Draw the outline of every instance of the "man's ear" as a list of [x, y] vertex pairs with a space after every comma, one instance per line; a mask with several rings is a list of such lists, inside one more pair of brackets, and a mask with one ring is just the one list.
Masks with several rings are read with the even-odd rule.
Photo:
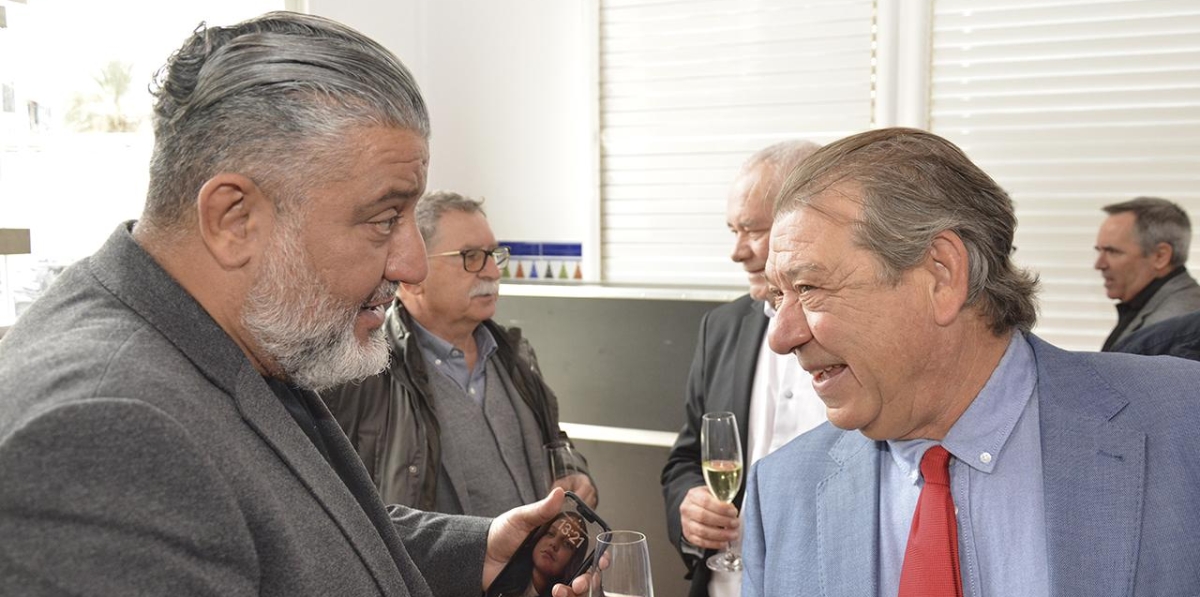
[[934, 311], [935, 321], [940, 325], [945, 326], [954, 322], [966, 303], [968, 291], [969, 271], [969, 255], [961, 238], [955, 232], [947, 230], [936, 235], [931, 244], [924, 266], [932, 277], [931, 297]]
[[234, 173], [220, 173], [207, 180], [199, 192], [197, 204], [201, 238], [215, 261], [224, 269], [231, 270], [243, 267], [256, 255], [260, 253], [274, 223], [274, 206], [252, 180], [245, 176]]
[[1151, 255], [1151, 263], [1155, 270], [1164, 274], [1168, 271], [1170, 262], [1173, 255], [1173, 249], [1167, 242], [1159, 242]]

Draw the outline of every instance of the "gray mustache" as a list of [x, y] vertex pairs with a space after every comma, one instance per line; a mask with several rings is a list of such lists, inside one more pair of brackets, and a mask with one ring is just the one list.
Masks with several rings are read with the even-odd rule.
[[497, 281], [483, 280], [485, 281], [480, 281], [473, 285], [468, 296], [471, 298], [478, 296], [495, 295], [499, 295], [499, 282]]
[[393, 299], [397, 293], [399, 284], [397, 283], [385, 282], [380, 285], [368, 301], [366, 301], [366, 304], [375, 303], [381, 301]]

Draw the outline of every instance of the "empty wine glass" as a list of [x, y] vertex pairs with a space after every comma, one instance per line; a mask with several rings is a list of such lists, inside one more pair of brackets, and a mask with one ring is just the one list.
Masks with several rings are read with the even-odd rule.
[[582, 473], [581, 460], [571, 443], [565, 440], [556, 440], [544, 444], [543, 449], [548, 468], [548, 475], [547, 484], [542, 494], [548, 494], [558, 480], [571, 475]]
[[[730, 412], [714, 412], [704, 414], [701, 432], [701, 454], [703, 474], [710, 493], [718, 500], [727, 503], [733, 502], [741, 487], [743, 463], [741, 444], [735, 416]], [[707, 560], [708, 567], [714, 571], [731, 572], [739, 572], [743, 569], [738, 547], [739, 540], [734, 540], [719, 552]]]
[[650, 597], [654, 595], [648, 546], [645, 535], [639, 532], [618, 530], [599, 533], [597, 537], [597, 547], [596, 554], [599, 570], [597, 581], [593, 582], [590, 594], [594, 597]]

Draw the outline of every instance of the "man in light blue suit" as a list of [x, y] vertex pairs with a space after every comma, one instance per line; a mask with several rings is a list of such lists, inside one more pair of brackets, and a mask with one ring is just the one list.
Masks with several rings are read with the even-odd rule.
[[898, 595], [913, 513], [924, 484], [919, 464], [926, 449], [939, 444], [953, 456], [948, 467], [963, 596], [1057, 595], [1066, 596], [1200, 595], [1200, 396], [1200, 366], [1184, 360], [1062, 351], [1034, 337], [1036, 278], [1012, 264], [1015, 215], [1008, 195], [951, 143], [924, 131], [884, 128], [853, 136], [822, 148], [794, 172], [778, 197], [767, 269], [777, 313], [769, 333], [773, 351], [794, 354], [813, 379], [831, 421], [761, 460], [749, 475], [745, 505], [743, 596], [793, 594], [856, 597]]

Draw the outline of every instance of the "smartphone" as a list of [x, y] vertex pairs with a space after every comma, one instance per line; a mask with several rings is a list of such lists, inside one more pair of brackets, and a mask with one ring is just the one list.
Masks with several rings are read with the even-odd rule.
[[596, 536], [602, 532], [611, 531], [610, 527], [573, 492], [567, 491], [560, 513], [528, 535], [486, 592], [484, 597], [518, 597], [529, 594], [548, 595], [555, 584], [566, 584], [590, 568], [596, 555], [595, 550]]

